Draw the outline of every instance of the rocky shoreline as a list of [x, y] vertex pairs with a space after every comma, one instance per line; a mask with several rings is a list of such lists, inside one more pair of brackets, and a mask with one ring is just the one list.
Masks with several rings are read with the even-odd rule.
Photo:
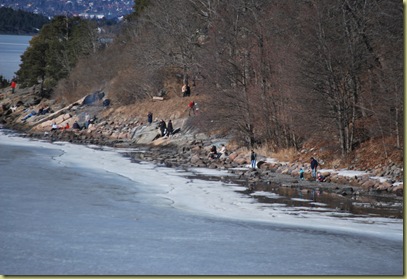
[[203, 168], [224, 170], [234, 175], [226, 177], [212, 177], [200, 176], [199, 179], [217, 179], [243, 186], [247, 189], [244, 193], [249, 195], [257, 191], [274, 192], [284, 191], [285, 195], [289, 192], [316, 200], [315, 194], [326, 200], [339, 211], [347, 212], [355, 207], [351, 204], [363, 202], [365, 208], [358, 211], [385, 217], [398, 218], [403, 218], [403, 187], [391, 186], [392, 192], [386, 189], [382, 190], [378, 187], [366, 187], [367, 183], [379, 183], [367, 175], [356, 178], [342, 177], [336, 174], [327, 175], [330, 179], [325, 182], [318, 182], [311, 179], [309, 166], [305, 167], [305, 180], [299, 180], [296, 164], [271, 163], [261, 156], [258, 162], [258, 168], [254, 169], [247, 167], [249, 163], [249, 152], [242, 150], [232, 151], [228, 156], [222, 156], [218, 159], [208, 159], [209, 143], [202, 140], [186, 141], [182, 139], [160, 138], [166, 142], [159, 145], [145, 144], [137, 144], [130, 140], [120, 139], [113, 139], [100, 135], [96, 137], [92, 136], [86, 131], [66, 131], [62, 130], [44, 133], [32, 132], [21, 135], [27, 137], [50, 141], [50, 142], [63, 141], [79, 144], [97, 145], [137, 150], [122, 153], [136, 163], [142, 161], [173, 168], [189, 169], [194, 168]]
[[[85, 98], [67, 106], [58, 109], [49, 114], [34, 116], [25, 120], [21, 120], [28, 113], [23, 109], [32, 103], [13, 108], [12, 103], [37, 102], [36, 108], [46, 105], [53, 105], [35, 99], [26, 93], [9, 100], [3, 100], [1, 120], [4, 127], [21, 132], [25, 136], [50, 141], [64, 141], [79, 144], [86, 144], [139, 149], [144, 152], [133, 152], [127, 155], [135, 161], [141, 160], [176, 168], [192, 168], [196, 167], [226, 170], [234, 174], [235, 182], [246, 187], [248, 191], [264, 190], [268, 191], [270, 186], [282, 188], [294, 188], [305, 194], [318, 191], [345, 199], [355, 200], [364, 197], [368, 197], [372, 200], [377, 200], [384, 197], [393, 200], [393, 204], [402, 204], [398, 207], [402, 212], [403, 190], [403, 170], [394, 166], [388, 166], [376, 169], [371, 172], [359, 172], [355, 175], [342, 175], [339, 170], [332, 170], [321, 173], [326, 177], [325, 182], [320, 183], [315, 181], [311, 176], [309, 163], [288, 163], [275, 161], [258, 154], [257, 169], [252, 169], [247, 167], [250, 162], [250, 152], [245, 148], [228, 146], [228, 139], [211, 137], [195, 131], [187, 123], [186, 119], [180, 118], [173, 120], [174, 128], [180, 128], [180, 132], [170, 137], [161, 137], [157, 128], [158, 120], [150, 125], [143, 124], [143, 119], [134, 118], [126, 119], [110, 112], [107, 116], [102, 113], [106, 109], [99, 105], [86, 106], [82, 104]], [[85, 130], [61, 129], [50, 131], [51, 123], [56, 123], [62, 128], [68, 123], [72, 126], [73, 121], [82, 121], [84, 114], [90, 112], [99, 118]], [[225, 144], [229, 150], [226, 156], [215, 159], [208, 158], [210, 146], [215, 145], [219, 148], [221, 144]], [[304, 180], [298, 180], [300, 167], [305, 170]]]

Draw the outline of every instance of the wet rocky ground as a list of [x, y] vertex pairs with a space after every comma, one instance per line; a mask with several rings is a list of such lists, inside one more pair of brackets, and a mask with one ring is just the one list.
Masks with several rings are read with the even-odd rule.
[[161, 149], [146, 147], [136, 152], [125, 153], [125, 156], [131, 157], [133, 162], [147, 161], [167, 167], [180, 168], [187, 170], [198, 167], [206, 167], [223, 170], [235, 175], [221, 176], [216, 176], [196, 174], [188, 178], [221, 181], [227, 184], [233, 183], [247, 188], [239, 193], [249, 196], [262, 204], [290, 207], [294, 213], [297, 209], [303, 211], [322, 211], [331, 212], [334, 216], [359, 217], [374, 217], [403, 218], [403, 197], [388, 193], [384, 191], [374, 191], [344, 184], [303, 180], [298, 179], [289, 175], [274, 172], [269, 170], [253, 169], [237, 165], [227, 168], [220, 162], [201, 166], [191, 163], [191, 154], [182, 156], [176, 149], [166, 148]]

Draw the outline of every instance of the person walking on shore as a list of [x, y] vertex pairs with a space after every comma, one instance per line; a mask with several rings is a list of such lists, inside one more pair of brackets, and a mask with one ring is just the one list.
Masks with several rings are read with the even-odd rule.
[[304, 180], [304, 172], [303, 168], [300, 168], [299, 172], [299, 176], [301, 180]]
[[16, 93], [15, 92], [16, 85], [16, 81], [14, 80], [12, 80], [11, 85], [12, 90], [12, 94]]
[[191, 111], [194, 116], [195, 114], [195, 103], [196, 102], [192, 101], [188, 104], [189, 110], [189, 116], [191, 116]]
[[256, 164], [257, 154], [253, 151], [255, 150], [251, 150], [251, 166], [254, 170], [256, 168]]
[[314, 159], [314, 157], [309, 158], [311, 159], [310, 164], [312, 177], [316, 179], [316, 178], [318, 163], [316, 159]]

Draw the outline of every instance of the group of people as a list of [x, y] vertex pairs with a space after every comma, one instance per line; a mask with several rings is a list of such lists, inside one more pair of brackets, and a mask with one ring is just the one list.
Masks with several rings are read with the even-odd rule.
[[51, 126], [51, 131], [60, 130], [65, 130], [70, 129], [70, 126], [68, 122], [63, 127], [56, 124], [56, 122], [53, 122]]
[[[86, 113], [85, 116], [85, 121], [83, 126], [82, 129], [88, 129], [90, 124], [94, 124], [96, 120], [96, 116], [94, 116], [91, 118], [89, 113]], [[79, 129], [81, 129], [80, 125], [78, 123]], [[75, 123], [74, 124], [75, 126]]]
[[217, 159], [221, 157], [223, 155], [227, 155], [227, 151], [225, 145], [223, 144], [221, 144], [221, 148], [218, 152], [215, 145], [212, 146], [208, 155], [208, 158], [213, 159]]
[[189, 83], [184, 83], [181, 89], [183, 97], [189, 97], [191, 94], [191, 90], [189, 85], [187, 84]]
[[[310, 162], [311, 171], [311, 175], [316, 181], [323, 182], [325, 181], [325, 176], [323, 176], [320, 172], [316, 172], [319, 164], [317, 160], [313, 157], [311, 157]], [[222, 148], [219, 153], [215, 145], [212, 146], [208, 155], [208, 158], [215, 159], [219, 158], [222, 154], [226, 154], [226, 149], [224, 145], [222, 143]], [[250, 165], [252, 169], [256, 169], [257, 167], [257, 155], [254, 150], [251, 150], [250, 159], [251, 163]], [[304, 169], [300, 167], [299, 174], [299, 178], [304, 181]]]
[[[319, 172], [317, 172], [317, 169], [319, 165], [318, 161], [313, 157], [311, 157], [310, 160], [311, 175], [313, 179], [317, 180], [315, 181], [324, 182], [325, 180], [325, 176], [324, 176]], [[299, 172], [299, 176], [301, 180], [304, 180], [304, 169], [302, 168], [300, 168]]]
[[159, 123], [159, 127], [161, 134], [162, 137], [167, 136], [167, 137], [173, 135], [174, 131], [173, 125], [171, 120], [167, 121], [169, 122], [167, 124], [162, 118], [161, 121]]
[[[183, 97], [187, 97], [191, 96], [191, 91], [190, 87], [186, 81], [181, 88], [182, 94]], [[196, 104], [193, 100], [188, 103], [189, 112], [189, 116], [191, 116], [191, 114], [196, 115], [197, 106], [197, 102]]]
[[[38, 111], [38, 112], [36, 111], [31, 108], [32, 110], [23, 118], [22, 119], [23, 123], [24, 122], [29, 118], [37, 115], [44, 115], [50, 112], [50, 110], [51, 110], [49, 106], [45, 107], [41, 107]], [[27, 111], [31, 110], [29, 109], [25, 110]]]
[[38, 112], [39, 115], [44, 115], [50, 112], [50, 107], [48, 106], [44, 107], [44, 106], [40, 108]]
[[[217, 149], [215, 145], [212, 146], [208, 155], [208, 158], [213, 159], [217, 159], [224, 155], [228, 156], [226, 148], [224, 144], [221, 144], [221, 148], [220, 151], [217, 151]], [[253, 151], [255, 150], [251, 150], [250, 158], [251, 162], [251, 167], [252, 169], [256, 169], [257, 167], [257, 154]]]
[[[74, 130], [79, 130], [88, 129], [90, 124], [91, 124], [95, 123], [96, 119], [96, 117], [95, 115], [92, 119], [88, 113], [86, 113], [85, 118], [85, 123], [84, 121], [83, 125], [80, 125], [78, 121], [74, 121], [72, 128]], [[69, 122], [66, 122], [65, 126], [61, 126], [61, 127], [54, 122], [53, 122], [51, 126], [51, 131], [60, 130], [66, 130], [71, 128], [69, 124]]]
[[[172, 120], [168, 120], [168, 123], [166, 123], [164, 119], [161, 119], [158, 124], [158, 127], [160, 131], [161, 137], [165, 137], [166, 136], [168, 137], [174, 134], [174, 130]], [[153, 114], [150, 110], [147, 115], [147, 119], [148, 125], [151, 125], [153, 121]]]
[[[55, 123], [57, 122], [53, 122], [51, 126], [51, 131], [60, 130], [67, 130], [71, 128], [69, 124], [69, 122], [66, 122], [65, 126], [60, 126]], [[81, 130], [82, 128], [76, 120], [72, 126], [72, 129]]]

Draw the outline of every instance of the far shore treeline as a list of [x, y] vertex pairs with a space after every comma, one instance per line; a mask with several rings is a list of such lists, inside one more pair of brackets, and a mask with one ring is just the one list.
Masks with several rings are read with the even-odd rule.
[[19, 10], [16, 11], [10, 8], [4, 7], [0, 7], [0, 34], [15, 35], [33, 35], [39, 32], [43, 25], [50, 22], [48, 18], [42, 15]]
[[160, 91], [175, 99], [183, 83], [188, 81], [193, 91], [205, 96], [205, 101], [200, 103], [200, 114], [193, 124], [203, 131], [232, 134], [236, 139], [248, 146], [264, 146], [272, 150], [293, 148], [299, 150], [304, 146], [324, 146], [324, 151], [350, 159], [365, 143], [378, 142], [382, 148], [377, 150], [377, 158], [388, 159], [393, 149], [403, 150], [403, 3], [397, 0], [377, 1], [324, 0], [320, 1], [291, 0], [287, 1], [207, 0], [137, 0], [134, 6], [134, 13], [127, 16], [123, 22], [109, 26], [76, 18], [56, 17], [42, 27], [38, 35], [31, 40], [29, 47], [22, 57], [22, 63], [17, 75], [20, 86], [40, 85], [43, 96], [71, 103], [97, 89], [106, 90], [115, 106], [130, 105], [150, 99]]

